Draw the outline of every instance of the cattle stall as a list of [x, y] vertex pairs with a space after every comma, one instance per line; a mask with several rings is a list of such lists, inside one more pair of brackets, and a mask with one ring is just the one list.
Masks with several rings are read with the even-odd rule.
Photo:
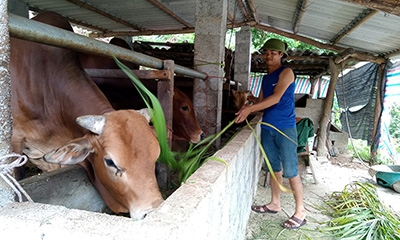
[[[175, 73], [190, 77], [195, 77], [201, 79], [206, 79], [206, 74], [196, 71], [192, 69], [176, 65], [171, 61], [165, 61], [142, 54], [131, 51], [126, 51], [126, 49], [82, 36], [47, 25], [14, 15], [9, 13], [9, 26], [10, 36], [22, 39], [46, 44], [56, 46], [69, 48], [81, 52], [95, 54], [101, 56], [114, 56], [119, 59], [129, 61], [147, 67], [153, 68], [159, 70], [132, 70], [140, 80], [146, 80], [155, 79], [159, 81], [157, 88], [159, 89], [157, 97], [163, 107], [168, 129], [172, 129], [172, 96], [174, 84], [173, 81]], [[121, 70], [99, 70], [89, 69], [88, 74], [92, 77], [100, 76], [115, 78], [127, 77]], [[168, 133], [169, 141], [171, 143], [171, 132]], [[60, 37], [64, 41], [59, 41]]]
[[[174, 62], [170, 60], [165, 60], [162, 65], [164, 69], [160, 70], [131, 70], [136, 76], [139, 80], [144, 81], [157, 80], [158, 82], [157, 86], [158, 90], [157, 92], [157, 96], [164, 111], [166, 122], [167, 133], [168, 141], [169, 145], [171, 145], [172, 137], [172, 120], [173, 116], [172, 112], [172, 101], [174, 81]], [[106, 78], [111, 78], [115, 80], [126, 78], [128, 78], [126, 74], [121, 71], [123, 70], [113, 69], [85, 69], [85, 70], [91, 78], [101, 77]]]
[[[80, 239], [131, 239], [133, 235], [139, 238], [160, 239], [185, 239], [189, 238], [200, 239], [208, 238], [217, 239], [239, 239], [243, 238], [256, 188], [261, 161], [257, 144], [250, 129], [244, 129], [229, 144], [217, 152], [214, 156], [224, 160], [226, 164], [214, 161], [209, 161], [193, 174], [189, 180], [167, 199], [161, 207], [152, 213], [143, 220], [135, 222], [125, 216], [118, 216], [79, 210], [79, 207], [61, 206], [55, 202], [50, 204], [25, 202], [8, 204], [0, 208], [1, 215], [0, 220], [1, 224], [0, 238], [6, 238], [18, 230], [21, 236], [31, 239], [61, 239], [59, 234]], [[72, 182], [61, 180], [59, 186], [47, 185], [58, 190], [60, 194], [64, 193], [63, 199], [70, 203], [71, 198], [81, 197], [85, 193], [94, 189], [85, 190], [80, 193], [76, 189], [82, 185], [90, 189], [91, 186], [85, 174], [77, 174]], [[20, 24], [10, 13], [10, 36], [20, 36], [17, 29]], [[35, 184], [40, 181], [49, 182], [49, 179], [56, 179], [64, 174], [50, 173], [53, 175], [44, 174], [36, 179]], [[182, 68], [175, 66], [175, 72], [185, 75], [190, 75]], [[119, 58], [132, 61], [138, 56], [121, 56], [114, 54]], [[94, 205], [91, 201], [98, 201], [99, 198], [86, 196], [90, 206]], [[118, 52], [118, 47], [102, 45], [103, 48]], [[22, 24], [32, 32], [31, 24], [28, 20]], [[69, 192], [63, 192], [70, 183], [75, 184]], [[257, 123], [260, 119], [259, 115], [253, 119], [252, 124]], [[71, 169], [62, 169], [67, 173], [81, 170]], [[65, 34], [63, 43], [67, 42], [69, 34]], [[256, 134], [259, 135], [259, 127], [255, 126]], [[47, 44], [58, 45], [50, 40]], [[24, 231], [19, 231], [20, 226], [24, 226]], [[201, 78], [202, 73], [197, 73], [197, 77]], [[31, 41], [41, 41], [35, 37]], [[47, 33], [45, 39], [51, 39]], [[39, 34], [46, 31], [38, 30]], [[249, 164], [249, 159], [255, 160]], [[86, 41], [81, 38], [79, 42]], [[24, 33], [19, 37], [24, 38]], [[44, 194], [49, 193], [44, 189]], [[136, 60], [140, 64], [144, 64]]]
[[[31, 239], [58, 239], [62, 236], [74, 237], [76, 239], [133, 239], [161, 239], [244, 239], [247, 224], [250, 214], [250, 208], [255, 196], [262, 160], [258, 144], [253, 134], [259, 135], [260, 128], [258, 123], [261, 119], [261, 115], [256, 115], [250, 123], [256, 128], [254, 133], [248, 128], [241, 131], [223, 148], [216, 152], [213, 156], [223, 159], [226, 163], [210, 160], [203, 165], [156, 210], [148, 215], [144, 220], [134, 221], [127, 217], [111, 215], [92, 211], [100, 210], [104, 205], [82, 169], [63, 170], [60, 177], [51, 173], [41, 176], [40, 183], [36, 181], [35, 185], [45, 185], [56, 188], [46, 193], [44, 188], [40, 194], [55, 195], [54, 191], [58, 192], [57, 198], [62, 199], [63, 206], [59, 203], [46, 204], [25, 202], [8, 204], [0, 209], [0, 237], [8, 236], [24, 225], [24, 231], [19, 233], [19, 237], [25, 237]], [[79, 198], [85, 198], [88, 209], [84, 210], [76, 210], [83, 207], [81, 202], [77, 208], [75, 203], [80, 202]], [[55, 182], [54, 186], [48, 182]]]

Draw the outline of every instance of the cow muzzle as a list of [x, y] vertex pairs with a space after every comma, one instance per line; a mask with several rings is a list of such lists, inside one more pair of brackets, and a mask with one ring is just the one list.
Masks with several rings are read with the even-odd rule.
[[153, 206], [158, 206], [156, 207], [152, 207], [147, 209], [143, 209], [131, 208], [129, 214], [130, 212], [130, 218], [135, 221], [144, 219], [146, 216], [152, 212], [164, 202], [165, 201], [161, 199], [158, 203]]

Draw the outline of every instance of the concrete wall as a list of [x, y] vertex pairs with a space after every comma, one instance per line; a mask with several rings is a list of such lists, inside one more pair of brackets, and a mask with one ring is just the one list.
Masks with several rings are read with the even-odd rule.
[[295, 109], [296, 115], [296, 117], [306, 118], [310, 118], [313, 122], [316, 131], [319, 127], [319, 122], [322, 115], [323, 109], [324, 99], [316, 99], [308, 98], [306, 101], [306, 107], [304, 108], [298, 107]]
[[348, 141], [349, 137], [348, 133], [343, 131], [341, 132], [335, 132], [331, 131], [330, 134], [329, 138], [334, 144], [333, 148], [336, 155], [341, 154], [347, 154], [349, 153], [348, 148]]
[[[301, 107], [296, 108], [296, 117], [309, 118], [313, 121], [314, 125], [315, 132], [316, 134], [319, 127], [319, 122], [323, 112], [324, 99], [314, 99], [308, 98], [306, 102], [306, 108], [299, 108]], [[331, 142], [334, 141], [334, 150], [336, 155], [341, 154], [347, 154], [348, 152], [347, 145], [348, 147], [348, 134], [345, 132], [337, 132], [329, 131], [329, 139]]]
[[[254, 199], [262, 161], [257, 143], [250, 129], [246, 128], [236, 135], [234, 139], [222, 149], [217, 152], [214, 156], [224, 160], [227, 164], [212, 160], [208, 161], [198, 170], [157, 209], [143, 220], [134, 222], [129, 218], [87, 211], [40, 203], [12, 203], [0, 208], [0, 239], [55, 239], [119, 239], [164, 239], [244, 239], [246, 228], [250, 213], [250, 207]], [[260, 131], [258, 124], [255, 131], [259, 137]], [[252, 122], [260, 121], [260, 116], [256, 116]], [[80, 192], [76, 194], [84, 194]]]

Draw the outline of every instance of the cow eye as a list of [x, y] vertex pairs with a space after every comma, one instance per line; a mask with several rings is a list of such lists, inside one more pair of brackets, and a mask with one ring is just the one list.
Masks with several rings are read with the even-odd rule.
[[108, 158], [103, 159], [105, 160], [106, 164], [110, 167], [112, 167], [116, 169], [115, 176], [118, 176], [118, 173], [120, 177], [122, 176], [125, 171], [125, 170], [122, 169], [117, 166], [114, 162], [114, 161]]
[[187, 106], [183, 106], [181, 109], [184, 111], [189, 111], [189, 108]]
[[112, 167], [117, 168], [117, 167], [113, 161], [113, 160], [106, 158], [105, 157], [105, 161], [108, 166]]

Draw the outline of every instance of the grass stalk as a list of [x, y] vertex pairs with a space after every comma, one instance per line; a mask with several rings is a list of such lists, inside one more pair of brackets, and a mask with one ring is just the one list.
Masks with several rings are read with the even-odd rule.
[[354, 182], [345, 186], [344, 191], [333, 193], [328, 200], [324, 201], [328, 214], [333, 218], [323, 223], [324, 224], [319, 230], [328, 236], [332, 236], [339, 239], [396, 239], [400, 239], [400, 223], [399, 216], [382, 204], [376, 192], [376, 187], [369, 183]]

